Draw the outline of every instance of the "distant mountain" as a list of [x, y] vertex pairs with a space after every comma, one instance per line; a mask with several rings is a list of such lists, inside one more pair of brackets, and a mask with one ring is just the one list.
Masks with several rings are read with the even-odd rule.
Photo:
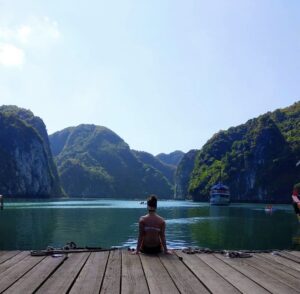
[[189, 198], [187, 194], [188, 189], [189, 185], [189, 181], [194, 168], [195, 160], [198, 150], [191, 150], [184, 155], [179, 164], [176, 170], [175, 179], [175, 191], [174, 198], [177, 199], [184, 199]]
[[[220, 131], [211, 138], [196, 155], [192, 172], [190, 170], [192, 163], [190, 162], [177, 171], [176, 178], [176, 187], [177, 197], [186, 198], [189, 194], [195, 201], [207, 201], [211, 186], [218, 181], [219, 173], [221, 168], [223, 182], [230, 187], [232, 201], [266, 202], [279, 203], [289, 203], [291, 191], [294, 184], [300, 181], [300, 168], [295, 166], [300, 157], [300, 101], [291, 106], [262, 115], [239, 126], [230, 128], [226, 131]], [[188, 161], [187, 157], [182, 159]], [[191, 177], [186, 177], [189, 173]]]
[[154, 168], [163, 174], [167, 179], [170, 183], [172, 185], [174, 185], [174, 177], [176, 169], [177, 168], [173, 165], [167, 164], [161, 161], [156, 157], [149, 153], [141, 151], [135, 151], [133, 150], [134, 153], [139, 160], [145, 164], [146, 164]]
[[184, 156], [184, 152], [180, 151], [177, 150], [169, 154], [161, 153], [155, 156], [159, 159], [159, 160], [169, 165], [177, 166], [183, 157]]
[[50, 136], [51, 147], [56, 160], [63, 188], [69, 196], [76, 197], [104, 197], [127, 198], [139, 198], [143, 199], [151, 193], [157, 194], [160, 198], [169, 198], [173, 196], [172, 188], [166, 177], [158, 170], [140, 160], [134, 151], [130, 150], [129, 146], [116, 134], [110, 130], [104, 127], [92, 125], [80, 125], [76, 127], [71, 127], [55, 133]]
[[53, 160], [51, 151], [49, 146], [49, 142], [46, 128], [42, 120], [38, 117], [34, 116], [32, 112], [16, 106], [0, 106], [0, 113], [0, 193], [10, 197], [58, 197], [63, 195], [60, 185], [59, 179], [56, 167]]

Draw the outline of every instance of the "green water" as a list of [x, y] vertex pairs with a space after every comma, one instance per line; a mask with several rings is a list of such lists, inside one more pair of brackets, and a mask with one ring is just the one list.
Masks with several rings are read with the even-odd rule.
[[[102, 200], [56, 201], [24, 201], [6, 202], [4, 211], [0, 211], [0, 250], [27, 249], [45, 249], [48, 245], [60, 247], [69, 241], [73, 241], [79, 246], [94, 246], [107, 248], [113, 246], [135, 246], [137, 238], [139, 217], [146, 213], [146, 207], [137, 201], [115, 200]], [[158, 213], [166, 219], [167, 228], [166, 232], [167, 242], [170, 248], [179, 248], [189, 246], [196, 246], [214, 249], [299, 249], [300, 226], [290, 205], [275, 205], [272, 213], [265, 213], [264, 205], [252, 204], [232, 204], [227, 207], [211, 207], [206, 203], [196, 203], [184, 201], [159, 201]]]

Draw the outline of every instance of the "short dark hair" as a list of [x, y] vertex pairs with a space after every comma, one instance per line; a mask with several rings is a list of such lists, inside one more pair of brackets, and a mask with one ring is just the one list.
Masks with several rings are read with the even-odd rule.
[[156, 209], [157, 207], [157, 197], [154, 195], [150, 195], [147, 201], [147, 205], [150, 207], [152, 207]]

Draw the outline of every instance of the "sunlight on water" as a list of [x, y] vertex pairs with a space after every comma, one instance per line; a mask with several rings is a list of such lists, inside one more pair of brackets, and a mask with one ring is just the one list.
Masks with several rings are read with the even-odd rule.
[[[126, 200], [100, 199], [95, 200], [71, 200], [49, 201], [24, 201], [12, 202], [8, 201], [5, 205], [6, 208], [12, 208], [16, 209], [19, 208], [23, 209], [30, 208], [36, 208], [40, 209], [47, 208], [47, 209], [52, 208], [58, 209], [59, 208], [67, 209], [68, 208], [91, 208], [95, 209], [100, 208], [122, 208], [126, 209], [131, 208], [146, 208], [146, 201], [142, 202], [143, 201]], [[159, 202], [159, 208], [190, 207], [198, 207], [202, 205], [189, 201], [163, 201], [163, 200]], [[204, 206], [207, 204], [201, 204]]]
[[184, 218], [172, 219], [166, 220], [166, 224], [168, 225], [179, 224], [190, 224], [199, 223], [197, 222], [212, 220], [219, 219], [222, 217], [193, 217], [191, 218]]

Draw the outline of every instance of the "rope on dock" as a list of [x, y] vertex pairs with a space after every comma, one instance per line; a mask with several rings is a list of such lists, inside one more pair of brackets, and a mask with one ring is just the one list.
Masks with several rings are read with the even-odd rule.
[[234, 258], [248, 258], [254, 256], [251, 254], [258, 253], [271, 253], [275, 255], [280, 255], [279, 250], [214, 250], [207, 248], [195, 248], [190, 247], [182, 249], [182, 252], [188, 254], [203, 254], [201, 253], [210, 254], [221, 254], [227, 256], [225, 257]]
[[[61, 248], [55, 248], [51, 246], [47, 246], [46, 250], [33, 250], [30, 252], [31, 256], [47, 256], [49, 255], [55, 257], [59, 255], [71, 253], [97, 252], [110, 251], [121, 249], [118, 247], [107, 248], [97, 247], [77, 247], [75, 242], [72, 241], [67, 243]], [[213, 250], [209, 248], [188, 247], [181, 250], [183, 253], [190, 254], [221, 254], [229, 258], [248, 258], [252, 257], [256, 253], [270, 253], [274, 255], [281, 255], [280, 252], [282, 250]], [[127, 248], [130, 251], [135, 249]]]
[[118, 248], [110, 248], [110, 249], [99, 247], [87, 247], [89, 246], [83, 247], [77, 247], [77, 246], [74, 241], [66, 243], [62, 248], [55, 248], [51, 246], [46, 246], [48, 247], [44, 250], [33, 250], [30, 252], [31, 256], [53, 256], [61, 254], [76, 253], [92, 252], [96, 252], [109, 251], [115, 250]]

